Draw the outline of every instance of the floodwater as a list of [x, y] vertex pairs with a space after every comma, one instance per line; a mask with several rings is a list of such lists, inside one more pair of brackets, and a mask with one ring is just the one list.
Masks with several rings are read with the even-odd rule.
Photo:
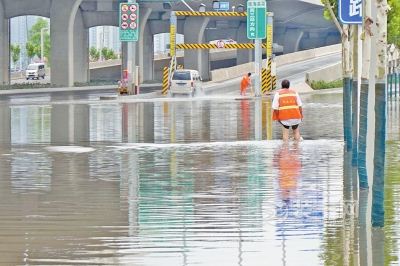
[[[359, 196], [354, 188], [356, 180], [349, 162], [349, 156], [343, 151], [342, 120], [342, 95], [338, 93], [303, 95], [305, 119], [301, 129], [305, 141], [298, 143], [283, 144], [280, 140], [280, 127], [274, 123], [271, 133], [267, 116], [270, 102], [257, 103], [251, 100], [179, 100], [167, 102], [35, 105], [0, 105], [0, 265], [7, 265], [234, 265], [242, 266], [273, 265], [398, 265], [400, 224], [399, 225], [400, 181], [399, 101], [390, 104], [385, 200], [386, 222], [384, 229], [371, 230], [365, 226], [365, 217], [356, 211], [357, 199], [361, 210], [365, 209], [367, 195], [363, 192]], [[260, 127], [262, 141], [255, 141], [258, 127]]]

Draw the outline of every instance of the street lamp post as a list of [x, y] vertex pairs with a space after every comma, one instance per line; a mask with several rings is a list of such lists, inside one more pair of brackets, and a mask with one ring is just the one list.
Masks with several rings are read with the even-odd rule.
[[41, 31], [41, 56], [40, 58], [43, 63], [44, 61], [43, 59], [44, 55], [44, 39], [43, 35], [45, 30], [49, 30], [49, 28], [42, 28]]

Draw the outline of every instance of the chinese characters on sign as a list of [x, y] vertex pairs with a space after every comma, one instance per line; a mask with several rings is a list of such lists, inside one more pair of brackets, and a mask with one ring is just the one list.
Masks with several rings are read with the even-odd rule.
[[265, 39], [266, 37], [266, 2], [264, 1], [248, 1], [247, 6], [247, 35], [248, 39]]
[[138, 39], [138, 26], [139, 20], [138, 16], [139, 12], [139, 8], [137, 3], [121, 3], [120, 5], [119, 20], [119, 31], [120, 41], [137, 41]]
[[250, 9], [248, 14], [249, 18], [249, 31], [248, 31], [250, 36], [248, 36], [255, 39], [256, 37], [255, 19], [256, 19], [255, 13], [255, 9], [253, 8], [251, 9]]
[[352, 16], [357, 16], [361, 17], [362, 15], [361, 10], [362, 4], [362, 0], [350, 0], [350, 9], [349, 16], [354, 17]]
[[362, 24], [362, 0], [338, 0], [339, 2], [339, 17], [340, 21], [344, 24]]

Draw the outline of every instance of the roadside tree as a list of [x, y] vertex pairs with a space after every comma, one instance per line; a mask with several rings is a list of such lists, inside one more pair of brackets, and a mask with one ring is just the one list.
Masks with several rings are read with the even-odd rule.
[[14, 64], [14, 66], [15, 66], [17, 62], [18, 62], [20, 58], [20, 54], [21, 50], [20, 45], [15, 45], [11, 44], [10, 48], [11, 50], [11, 54], [12, 60]]

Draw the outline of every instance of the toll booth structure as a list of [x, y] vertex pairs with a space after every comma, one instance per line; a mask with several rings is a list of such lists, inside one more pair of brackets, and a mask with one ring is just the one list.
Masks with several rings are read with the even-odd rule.
[[[192, 11], [172, 11], [170, 19], [170, 62], [168, 67], [164, 67], [162, 79], [162, 94], [167, 96], [169, 88], [170, 80], [174, 71], [177, 69], [176, 50], [179, 49], [254, 49], [255, 47], [254, 43], [237, 43], [233, 44], [229, 43], [219, 42], [213, 44], [203, 43], [190, 43], [176, 44], [177, 16], [218, 17], [247, 17], [247, 12], [224, 12], [212, 11], [208, 12]], [[267, 12], [267, 34], [266, 43], [263, 43], [262, 47], [266, 49], [267, 61], [266, 66], [262, 68], [262, 83], [261, 87], [262, 94], [269, 94], [272, 90], [276, 88], [276, 69], [275, 58], [272, 53], [273, 33], [273, 12]]]

